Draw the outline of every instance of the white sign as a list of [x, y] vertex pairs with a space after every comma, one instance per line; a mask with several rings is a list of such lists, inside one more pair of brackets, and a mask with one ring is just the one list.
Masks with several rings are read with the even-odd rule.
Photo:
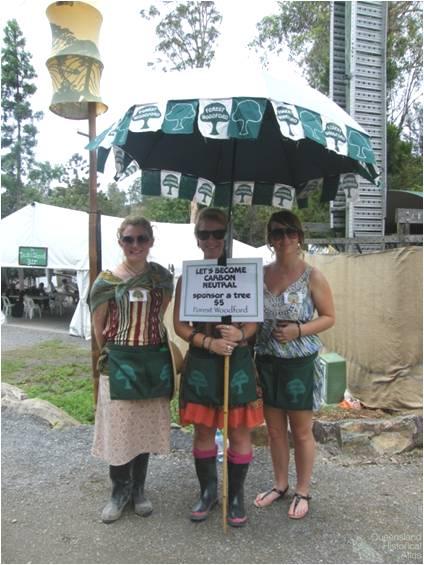
[[182, 290], [180, 312], [180, 319], [184, 321], [201, 321], [220, 322], [222, 317], [231, 315], [232, 321], [259, 322], [263, 321], [263, 276], [262, 259], [255, 258], [251, 259], [227, 259], [227, 265], [223, 266], [218, 265], [216, 260], [194, 261], [183, 261]]

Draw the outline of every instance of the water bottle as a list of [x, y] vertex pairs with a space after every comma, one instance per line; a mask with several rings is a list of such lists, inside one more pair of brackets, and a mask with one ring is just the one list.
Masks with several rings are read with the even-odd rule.
[[215, 443], [217, 447], [217, 461], [222, 464], [224, 457], [224, 446], [223, 435], [220, 429], [217, 429], [216, 432], [215, 439]]

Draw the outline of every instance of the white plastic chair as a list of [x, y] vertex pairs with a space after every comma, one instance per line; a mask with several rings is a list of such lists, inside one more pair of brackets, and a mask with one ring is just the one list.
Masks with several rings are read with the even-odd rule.
[[61, 315], [63, 315], [64, 307], [64, 302], [63, 297], [57, 294], [55, 294], [54, 299], [49, 301], [50, 310], [55, 313]]
[[6, 318], [10, 317], [12, 314], [12, 310], [13, 306], [10, 300], [7, 296], [1, 296], [1, 307], [4, 314]]
[[23, 303], [24, 301], [24, 317], [29, 319], [32, 320], [34, 316], [34, 312], [38, 313], [38, 314], [41, 319], [42, 315], [41, 308], [38, 304], [36, 304], [32, 298], [28, 296], [24, 296]]

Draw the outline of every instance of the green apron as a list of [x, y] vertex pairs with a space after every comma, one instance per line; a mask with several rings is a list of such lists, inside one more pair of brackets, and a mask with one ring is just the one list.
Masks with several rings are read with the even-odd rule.
[[[209, 352], [200, 348], [190, 347], [182, 379], [182, 399], [184, 404], [189, 402], [209, 406], [223, 406], [224, 375], [224, 357]], [[234, 349], [230, 359], [230, 370], [229, 407], [241, 406], [257, 400], [256, 385], [256, 370], [248, 347], [239, 346]]]
[[314, 361], [318, 354], [315, 353], [309, 356], [288, 359], [267, 355], [257, 355], [255, 360], [259, 374], [260, 382], [263, 392], [263, 398], [264, 404], [285, 410], [312, 410], [313, 404], [314, 368]]
[[108, 369], [110, 388], [110, 399], [115, 400], [136, 400], [160, 397], [171, 397], [173, 389], [173, 373], [171, 356], [167, 344], [141, 346], [137, 347], [112, 344], [107, 344], [108, 354]]

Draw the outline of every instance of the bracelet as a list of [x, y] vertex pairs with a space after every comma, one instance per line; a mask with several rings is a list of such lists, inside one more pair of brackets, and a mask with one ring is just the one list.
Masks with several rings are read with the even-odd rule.
[[301, 325], [299, 321], [294, 322], [297, 324], [298, 328], [298, 334], [297, 339], [301, 338], [302, 336], [301, 329]]
[[191, 344], [193, 343], [194, 336], [198, 333], [199, 333], [199, 330], [195, 329], [193, 329], [188, 339], [188, 343]]
[[213, 353], [211, 350], [211, 346], [213, 341], [213, 338], [211, 337], [209, 337], [210, 340], [207, 348], [208, 352]]
[[237, 328], [241, 331], [241, 339], [238, 341], [240, 342], [244, 341], [246, 339], [245, 337], [245, 333], [243, 327], [241, 327]]
[[205, 340], [206, 340], [208, 336], [206, 335], [205, 334], [202, 340], [201, 348], [205, 348]]

